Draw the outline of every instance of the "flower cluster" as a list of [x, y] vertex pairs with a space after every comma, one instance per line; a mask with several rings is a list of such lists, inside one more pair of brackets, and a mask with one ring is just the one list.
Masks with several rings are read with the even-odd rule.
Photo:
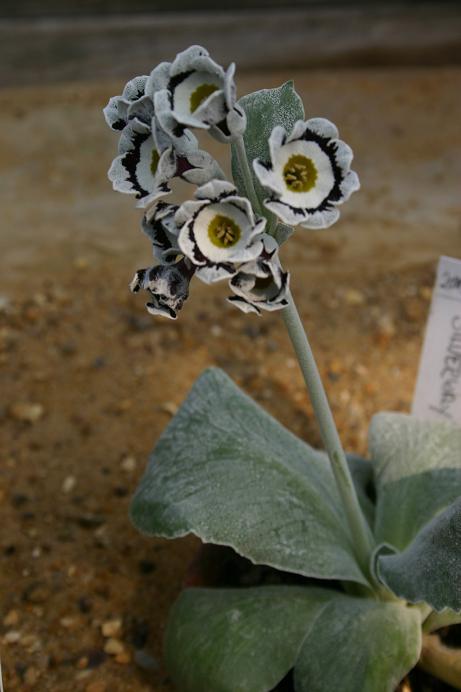
[[[247, 124], [245, 112], [236, 101], [233, 64], [226, 70], [212, 60], [204, 47], [193, 46], [176, 56], [175, 61], [161, 63], [147, 76], [139, 76], [128, 82], [121, 95], [111, 98], [103, 112], [110, 128], [120, 133], [118, 153], [107, 173], [115, 190], [134, 195], [144, 210], [142, 229], [150, 239], [156, 264], [137, 272], [130, 286], [132, 291], [146, 290], [149, 295], [148, 312], [174, 319], [188, 296], [190, 280], [195, 276], [206, 283], [227, 279], [232, 293], [228, 301], [246, 313], [280, 309], [288, 304], [289, 274], [282, 269], [278, 255], [279, 246], [273, 235], [278, 221], [310, 228], [322, 228], [330, 225], [340, 216], [337, 208], [358, 186], [357, 175], [349, 169], [353, 152], [339, 139], [335, 125], [321, 119], [298, 121], [289, 136], [281, 126], [274, 127], [269, 141], [270, 161], [253, 160], [255, 175], [270, 194], [263, 202], [265, 216], [257, 213], [247, 197], [226, 179], [218, 164], [209, 153], [201, 149], [192, 130], [204, 130], [219, 141], [230, 143], [241, 140]], [[166, 203], [163, 198], [172, 193], [171, 182], [175, 177], [197, 186], [194, 197], [180, 204]], [[246, 186], [244, 193], [254, 197]]]

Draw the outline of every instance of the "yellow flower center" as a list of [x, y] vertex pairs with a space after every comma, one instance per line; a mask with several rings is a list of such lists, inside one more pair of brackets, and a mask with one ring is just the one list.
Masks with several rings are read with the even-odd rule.
[[299, 154], [295, 154], [290, 157], [283, 170], [283, 175], [286, 185], [290, 191], [295, 192], [303, 193], [307, 192], [313, 188], [316, 182], [318, 174], [314, 163], [311, 159]]
[[241, 236], [241, 229], [232, 219], [223, 215], [216, 215], [210, 223], [208, 227], [208, 235], [211, 242], [219, 248], [227, 248], [236, 244], [239, 240]]
[[153, 175], [156, 173], [160, 157], [160, 156], [155, 147], [152, 151], [150, 168]]
[[206, 84], [206, 83], [199, 86], [191, 93], [190, 98], [190, 108], [191, 114], [213, 93], [219, 88], [213, 84]]

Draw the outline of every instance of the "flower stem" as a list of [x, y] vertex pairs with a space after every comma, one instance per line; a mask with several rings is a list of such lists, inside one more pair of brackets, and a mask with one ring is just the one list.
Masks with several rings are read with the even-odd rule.
[[345, 512], [350, 531], [352, 544], [356, 552], [356, 557], [365, 576], [370, 580], [370, 558], [374, 548], [374, 543], [370, 529], [361, 510], [347, 461], [314, 357], [291, 293], [288, 297], [288, 306], [282, 310], [282, 314], [305, 381], [319, 426], [323, 442], [329, 457], [336, 482]]
[[449, 648], [442, 643], [437, 635], [425, 635], [423, 638], [423, 646], [419, 664], [422, 669], [458, 690], [461, 690], [461, 652], [459, 649]]
[[234, 141], [238, 160], [243, 178], [247, 195], [255, 212], [262, 215], [263, 211], [255, 189], [253, 177], [247, 157], [243, 137], [241, 134], [238, 138], [237, 136]]

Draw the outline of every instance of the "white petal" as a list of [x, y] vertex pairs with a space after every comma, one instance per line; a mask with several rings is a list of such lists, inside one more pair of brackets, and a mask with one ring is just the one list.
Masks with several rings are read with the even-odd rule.
[[306, 128], [319, 135], [325, 138], [332, 139], [336, 139], [338, 136], [338, 131], [336, 126], [332, 122], [327, 119], [321, 118], [313, 118], [305, 121]]
[[337, 163], [343, 170], [349, 169], [353, 159], [353, 152], [351, 148], [344, 142], [340, 140], [335, 141], [336, 149], [334, 156]]
[[214, 179], [222, 179], [225, 177], [223, 172], [215, 160], [211, 160], [208, 165], [204, 165], [201, 167], [194, 168], [184, 172], [180, 177], [193, 184], [201, 186]]
[[204, 201], [186, 200], [177, 210], [175, 216], [175, 221], [178, 227], [182, 227], [188, 220], [204, 206]]
[[342, 202], [348, 200], [352, 193], [360, 189], [360, 182], [357, 174], [353, 171], [348, 171], [340, 186], [340, 189], [343, 196]]
[[[165, 182], [163, 185], [156, 186], [152, 192], [148, 195], [138, 200], [136, 204], [137, 208], [144, 208], [146, 209], [152, 205], [158, 200], [167, 195], [172, 193], [172, 191]], [[150, 219], [151, 217], [148, 211], [146, 211], [146, 217]]]
[[236, 90], [234, 77], [236, 68], [235, 63], [231, 63], [228, 68], [225, 74], [224, 83], [224, 93], [227, 107], [229, 110], [233, 109], [235, 103], [236, 97]]
[[309, 215], [307, 219], [299, 224], [300, 225], [305, 228], [314, 229], [324, 229], [329, 227], [335, 223], [338, 219], [340, 215], [340, 211], [336, 208], [321, 211], [317, 211], [313, 214]]
[[218, 128], [216, 128], [219, 132], [218, 139], [228, 141], [236, 136], [243, 135], [246, 129], [247, 123], [247, 118], [243, 109], [236, 105], [229, 112], [226, 119], [227, 130], [231, 134], [227, 135]]
[[226, 118], [228, 111], [225, 101], [224, 93], [221, 89], [216, 90], [207, 99], [206, 98], [194, 112], [195, 117], [199, 119], [203, 122], [209, 125], [220, 123]]
[[166, 62], [162, 62], [153, 70], [147, 80], [145, 87], [145, 93], [153, 98], [154, 98], [155, 93], [163, 89], [166, 89], [168, 85], [171, 65], [171, 63]]
[[104, 117], [109, 127], [116, 131], [121, 131], [125, 127], [127, 120], [127, 112], [129, 104], [119, 96], [111, 97], [108, 103], [103, 110]]
[[253, 167], [259, 181], [263, 186], [280, 194], [284, 193], [286, 189], [286, 185], [280, 173], [276, 173], [271, 169], [267, 169], [265, 165], [261, 163], [257, 158], [253, 162]]
[[306, 122], [302, 120], [296, 121], [290, 134], [287, 138], [287, 142], [294, 141], [301, 138], [305, 133], [307, 129]]
[[179, 153], [186, 153], [197, 148], [197, 141], [194, 135], [190, 131], [186, 130], [182, 131], [180, 135], [177, 132], [178, 124], [172, 112], [169, 97], [167, 90], [161, 90], [155, 94], [154, 101], [155, 110], [157, 122], [160, 126], [168, 135], [171, 139]]
[[195, 264], [204, 266], [206, 263], [206, 259], [202, 259], [198, 256], [197, 249], [197, 245], [194, 234], [193, 227], [193, 221], [191, 219], [183, 225], [178, 236], [178, 244], [183, 254], [187, 257]]
[[[224, 102], [224, 95], [222, 91], [223, 82], [215, 75], [204, 72], [193, 72], [175, 87], [173, 97], [173, 110], [178, 121], [193, 126], [198, 126], [192, 124], [197, 121], [202, 128], [203, 126], [203, 116], [200, 109], [206, 104], [211, 101], [213, 96], [216, 98], [215, 94], [218, 94], [218, 100], [223, 103], [221, 109], [222, 114], [220, 120], [224, 117], [226, 112]], [[193, 112], [191, 108], [191, 97], [196, 90], [205, 84], [216, 86], [216, 91], [209, 95], [199, 107]]]
[[141, 76], [138, 76], [127, 82], [124, 88], [121, 96], [129, 101], [134, 101], [141, 98], [145, 93], [145, 88], [148, 77], [145, 75]]
[[202, 267], [198, 269], [195, 274], [200, 280], [207, 284], [211, 284], [225, 279], [229, 279], [235, 272], [235, 268], [231, 265], [230, 266], [224, 265], [220, 265], [218, 266]]
[[170, 74], [173, 76], [186, 72], [194, 68], [196, 61], [202, 58], [208, 58], [209, 54], [207, 50], [201, 46], [197, 45], [194, 45], [177, 54], [177, 55], [171, 66]]
[[197, 199], [201, 199], [216, 200], [223, 196], [236, 195], [237, 191], [233, 184], [225, 180], [220, 180], [216, 179], [209, 182], [199, 188], [198, 189], [195, 194]]
[[307, 218], [306, 212], [302, 209], [295, 209], [274, 199], [269, 199], [264, 201], [264, 206], [272, 212], [285, 223], [292, 226], [296, 226]]
[[244, 299], [238, 296], [232, 296], [227, 298], [228, 302], [236, 306], [243, 312], [247, 314], [253, 313], [254, 314], [261, 315], [261, 311], [254, 305], [250, 303]]
[[166, 306], [165, 306], [151, 302], [146, 304], [146, 308], [149, 313], [155, 316], [160, 316], [167, 317], [170, 319], [175, 319], [178, 317], [174, 314], [172, 310]]
[[136, 118], [143, 123], [150, 124], [154, 113], [154, 105], [152, 99], [148, 96], [142, 96], [142, 97], [130, 104], [130, 105], [127, 111], [127, 118], [130, 119]]
[[286, 140], [286, 133], [285, 129], [281, 126], [276, 126], [272, 131], [269, 140], [269, 146], [271, 159], [274, 166], [275, 166], [275, 161], [278, 155], [279, 150]]

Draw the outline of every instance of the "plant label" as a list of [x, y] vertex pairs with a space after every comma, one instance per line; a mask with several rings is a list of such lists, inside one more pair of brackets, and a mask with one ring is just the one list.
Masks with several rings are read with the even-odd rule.
[[442, 256], [439, 260], [437, 274], [425, 336], [412, 408], [412, 413], [419, 418], [429, 420], [444, 420], [461, 424], [461, 260]]

